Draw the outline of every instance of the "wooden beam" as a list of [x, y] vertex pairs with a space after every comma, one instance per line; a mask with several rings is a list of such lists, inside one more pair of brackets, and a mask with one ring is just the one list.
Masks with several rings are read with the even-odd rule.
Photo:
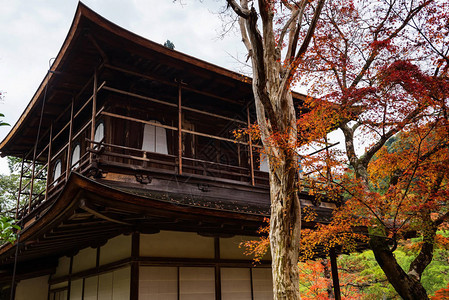
[[22, 157], [21, 170], [20, 174], [19, 185], [17, 200], [16, 208], [15, 219], [18, 219], [19, 208], [20, 204], [20, 197], [22, 189], [23, 174], [24, 164], [25, 160], [23, 155]]
[[[102, 112], [103, 115], [105, 115], [117, 118], [128, 120], [145, 124], [149, 124], [154, 126], [178, 131], [179, 128], [162, 124], [154, 123], [147, 121], [135, 118], [124, 116], [117, 114], [106, 112]], [[248, 143], [240, 141], [236, 141], [236, 140], [208, 134], [185, 129], [181, 129], [181, 132], [196, 135], [202, 136], [218, 140], [246, 145], [248, 145]]]
[[176, 107], [179, 105], [157, 99], [141, 95], [125, 91], [107, 86], [104, 86], [103, 89], [109, 91], [113, 92], [127, 96], [129, 96], [140, 99], [149, 101], [160, 104], [169, 106], [177, 108]]
[[[175, 104], [154, 98], [141, 95], [125, 91], [107, 86], [104, 86], [103, 89], [106, 90], [124, 95], [133, 97], [144, 100], [149, 101], [160, 104], [165, 105], [172, 107], [178, 107], [179, 103]], [[226, 120], [243, 124], [246, 124], [246, 122], [241, 120], [220, 115], [197, 109], [184, 106], [181, 106], [182, 109], [209, 116], [219, 118]], [[188, 88], [184, 86], [181, 88], [187, 90]], [[179, 93], [179, 86], [178, 88], [178, 95]]]
[[80, 203], [80, 208], [81, 208], [86, 211], [99, 218], [102, 219], [115, 223], [125, 225], [131, 225], [131, 224], [117, 220], [114, 219], [100, 213], [95, 210], [87, 205], [86, 201], [83, 198]]
[[[147, 124], [154, 126], [177, 131], [178, 129], [177, 127], [161, 124], [148, 121], [130, 117], [117, 114], [103, 111], [102, 114], [103, 115], [104, 115], [116, 118], [127, 120], [140, 123]], [[91, 139], [91, 142], [95, 141]]]
[[[124, 73], [149, 80], [153, 81], [157, 81], [166, 85], [177, 87], [178, 83], [162, 79], [163, 78], [148, 75], [128, 70], [124, 68], [119, 67], [110, 65], [111, 64], [105, 64], [104, 67]], [[211, 97], [224, 101], [240, 105], [242, 104], [235, 100], [210, 93], [202, 91], [186, 86], [182, 88], [190, 91], [200, 94], [210, 97]]]
[[[67, 290], [67, 298], [68, 300], [70, 299], [71, 285], [71, 277], [73, 270], [73, 256], [70, 257], [69, 274]], [[72, 113], [73, 111], [73, 101], [72, 103]]]
[[[96, 114], [97, 96], [97, 92], [98, 70], [96, 69], [94, 73], [93, 89], [92, 102], [92, 108], [91, 127], [91, 133], [90, 138], [91, 140], [95, 140], [95, 126]], [[92, 164], [93, 158], [93, 153], [90, 153], [89, 158], [89, 160]], [[92, 149], [93, 148], [93, 144], [91, 144]]]
[[224, 116], [200, 110], [184, 106], [182, 106], [182, 109], [194, 112], [201, 114], [207, 115], [213, 117], [219, 118], [230, 121], [235, 122], [246, 125], [246, 122], [241, 120]]
[[47, 201], [48, 197], [49, 184], [51, 176], [52, 176], [51, 164], [52, 138], [52, 134], [53, 124], [51, 124], [49, 134], [49, 138], [47, 164], [47, 174], [45, 194], [45, 201]]
[[182, 101], [181, 103], [182, 97], [182, 91], [181, 84], [179, 84], [178, 89], [178, 174], [182, 176]]
[[132, 261], [131, 264], [131, 269], [130, 288], [130, 299], [133, 300], [138, 300], [139, 290], [139, 263], [136, 261]]
[[[252, 137], [251, 132], [248, 132], [248, 137], [249, 137], [248, 141], [250, 158], [250, 166], [251, 178], [251, 182], [253, 186], [255, 185], [254, 172], [254, 163], [253, 154]], [[249, 104], [247, 107], [247, 123], [248, 129], [250, 128], [251, 124], [249, 109]]]
[[72, 146], [73, 132], [73, 128], [74, 108], [74, 98], [72, 98], [70, 114], [69, 129], [69, 135], [67, 151], [66, 171], [66, 175], [65, 179], [67, 182], [70, 173], [72, 162], [71, 163], [72, 153]]
[[107, 63], [109, 60], [106, 54], [102, 48], [99, 45], [97, 41], [92, 35], [93, 34], [89, 33], [87, 35], [88, 39], [92, 42], [93, 46], [94, 46], [101, 56], [103, 60], [104, 63]]

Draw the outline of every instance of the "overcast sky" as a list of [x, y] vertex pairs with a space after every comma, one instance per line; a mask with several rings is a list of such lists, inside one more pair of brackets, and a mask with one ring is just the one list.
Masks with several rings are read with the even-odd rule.
[[[0, 127], [0, 141], [4, 138], [22, 113], [44, 77], [49, 66], [49, 60], [57, 55], [70, 27], [78, 2], [74, 0], [0, 0], [0, 89], [5, 95], [0, 107], [0, 112], [6, 115], [5, 121], [10, 123], [11, 127]], [[171, 0], [86, 0], [82, 2], [104, 17], [122, 27], [151, 40], [162, 44], [168, 39], [174, 43], [175, 49], [203, 60], [237, 71], [241, 70], [242, 66], [235, 58], [245, 58], [244, 48], [236, 32], [227, 34], [224, 39], [220, 39], [223, 23], [217, 15], [223, 8], [224, 0], [184, 0], [174, 2]], [[5, 160], [0, 160], [0, 173], [7, 172]]]

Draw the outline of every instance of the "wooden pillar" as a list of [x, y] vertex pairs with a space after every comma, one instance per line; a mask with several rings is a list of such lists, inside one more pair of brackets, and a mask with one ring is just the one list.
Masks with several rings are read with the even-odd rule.
[[[220, 300], [222, 299], [221, 294], [221, 277], [220, 268], [218, 264], [216, 264], [215, 267], [215, 298], [216, 300]], [[216, 261], [220, 261], [220, 242], [219, 237], [214, 237], [214, 252], [215, 252], [214, 256]]]
[[332, 274], [333, 285], [335, 298], [337, 300], [341, 300], [341, 296], [339, 280], [338, 273], [337, 260], [337, 256], [335, 250], [335, 248], [331, 248], [330, 251], [331, 268]]
[[[253, 160], [254, 162], [253, 156], [252, 137], [251, 133], [249, 132], [248, 131], [249, 139], [249, 143], [248, 141], [249, 146], [250, 162], [250, 168], [251, 178], [251, 182], [253, 186], [255, 185], [254, 172], [254, 165]], [[249, 104], [247, 107], [247, 119], [248, 129], [250, 128], [251, 124], [249, 109]]]
[[35, 148], [32, 163], [32, 168], [30, 182], [30, 189], [28, 205], [28, 213], [30, 213], [31, 209], [32, 200], [33, 196], [34, 180], [35, 168], [35, 162], [37, 145], [36, 143]]
[[69, 274], [68, 284], [67, 295], [67, 300], [70, 300], [71, 288], [72, 281], [73, 265], [73, 256], [70, 257]]
[[20, 204], [20, 199], [22, 187], [23, 177], [23, 171], [25, 159], [25, 157], [23, 154], [22, 157], [21, 170], [20, 175], [19, 184], [17, 200], [16, 211], [15, 215], [15, 219], [19, 218], [18, 217], [18, 215]]
[[250, 270], [250, 279], [251, 295], [251, 299], [253, 300], [254, 298], [254, 289], [253, 274], [253, 267], [250, 267], [249, 272]]
[[[95, 136], [95, 132], [96, 126], [95, 122], [96, 118], [96, 113], [97, 95], [97, 70], [95, 70], [94, 74], [93, 87], [92, 106], [91, 128], [91, 130], [90, 140], [94, 142]], [[93, 153], [91, 152], [89, 156], [90, 160], [90, 163], [92, 163], [93, 157]], [[91, 141], [90, 145], [90, 149], [94, 147], [94, 145]]]
[[66, 173], [66, 174], [65, 178], [67, 182], [71, 170], [72, 164], [71, 160], [72, 156], [72, 146], [73, 130], [73, 126], [74, 106], [74, 98], [72, 98], [71, 107], [70, 119], [69, 128], [69, 135], [67, 153]]
[[50, 182], [52, 174], [51, 165], [52, 145], [52, 134], [53, 122], [50, 126], [49, 137], [48, 152], [47, 157], [47, 168], [46, 183], [45, 198], [45, 202], [48, 198], [49, 182]]
[[132, 246], [131, 253], [132, 257], [131, 268], [130, 293], [130, 299], [132, 300], [136, 300], [138, 299], [139, 289], [139, 264], [138, 259], [140, 255], [140, 233], [136, 232], [135, 231], [132, 235]]
[[182, 176], [182, 100], [182, 91], [181, 84], [179, 84], [178, 89], [178, 174]]

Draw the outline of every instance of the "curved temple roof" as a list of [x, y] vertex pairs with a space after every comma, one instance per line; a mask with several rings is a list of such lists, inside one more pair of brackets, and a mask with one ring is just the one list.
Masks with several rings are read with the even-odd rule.
[[[160, 78], [173, 83], [177, 82], [201, 89], [219, 98], [223, 95], [230, 99], [235, 99], [243, 104], [252, 99], [251, 78], [201, 60], [168, 48], [137, 35], [105, 19], [80, 2], [68, 34], [51, 68], [44, 78], [24, 112], [7, 136], [0, 144], [0, 151], [2, 156], [9, 155], [20, 156], [33, 147], [35, 140], [44, 96], [45, 102], [42, 132], [49, 128], [50, 120], [54, 119], [70, 102], [71, 98], [75, 96], [89, 80], [93, 74], [95, 66], [112, 64], [116, 66], [128, 61], [142, 68], [142, 73], [150, 74], [159, 72]], [[304, 95], [294, 93], [295, 99], [305, 99]]]

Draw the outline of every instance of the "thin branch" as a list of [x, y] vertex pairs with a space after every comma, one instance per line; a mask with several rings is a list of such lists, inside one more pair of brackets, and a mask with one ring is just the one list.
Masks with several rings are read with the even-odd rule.
[[317, 23], [319, 18], [321, 14], [321, 11], [324, 5], [325, 0], [319, 0], [317, 7], [315, 9], [314, 15], [312, 20], [309, 26], [308, 31], [299, 50], [298, 51], [295, 59], [299, 59], [306, 51], [314, 34]]
[[242, 18], [246, 19], [249, 17], [250, 13], [250, 12], [248, 9], [241, 6], [234, 0], [227, 0], [228, 5], [233, 9], [236, 14]]
[[[296, 19], [298, 18], [300, 11], [299, 9], [293, 9], [292, 12], [291, 16], [282, 29], [279, 36], [279, 39], [277, 47], [276, 47], [278, 51], [280, 51], [282, 47], [285, 36], [288, 31], [289, 27], [294, 23], [296, 23]], [[290, 39], [289, 44], [289, 48], [291, 48], [291, 43], [292, 41]], [[290, 29], [295, 31], [295, 27], [294, 27]]]
[[[394, 32], [389, 35], [386, 39], [391, 39], [397, 36], [408, 24], [411, 19], [420, 11], [434, 0], [428, 0], [410, 11], [406, 18], [404, 19], [402, 23]], [[356, 86], [361, 80], [379, 53], [378, 49], [374, 49], [367, 60], [359, 73], [352, 83], [350, 88], [355, 88]], [[392, 4], [384, 19], [376, 28], [374, 32], [374, 41], [378, 41], [378, 35], [380, 32], [391, 11]]]

